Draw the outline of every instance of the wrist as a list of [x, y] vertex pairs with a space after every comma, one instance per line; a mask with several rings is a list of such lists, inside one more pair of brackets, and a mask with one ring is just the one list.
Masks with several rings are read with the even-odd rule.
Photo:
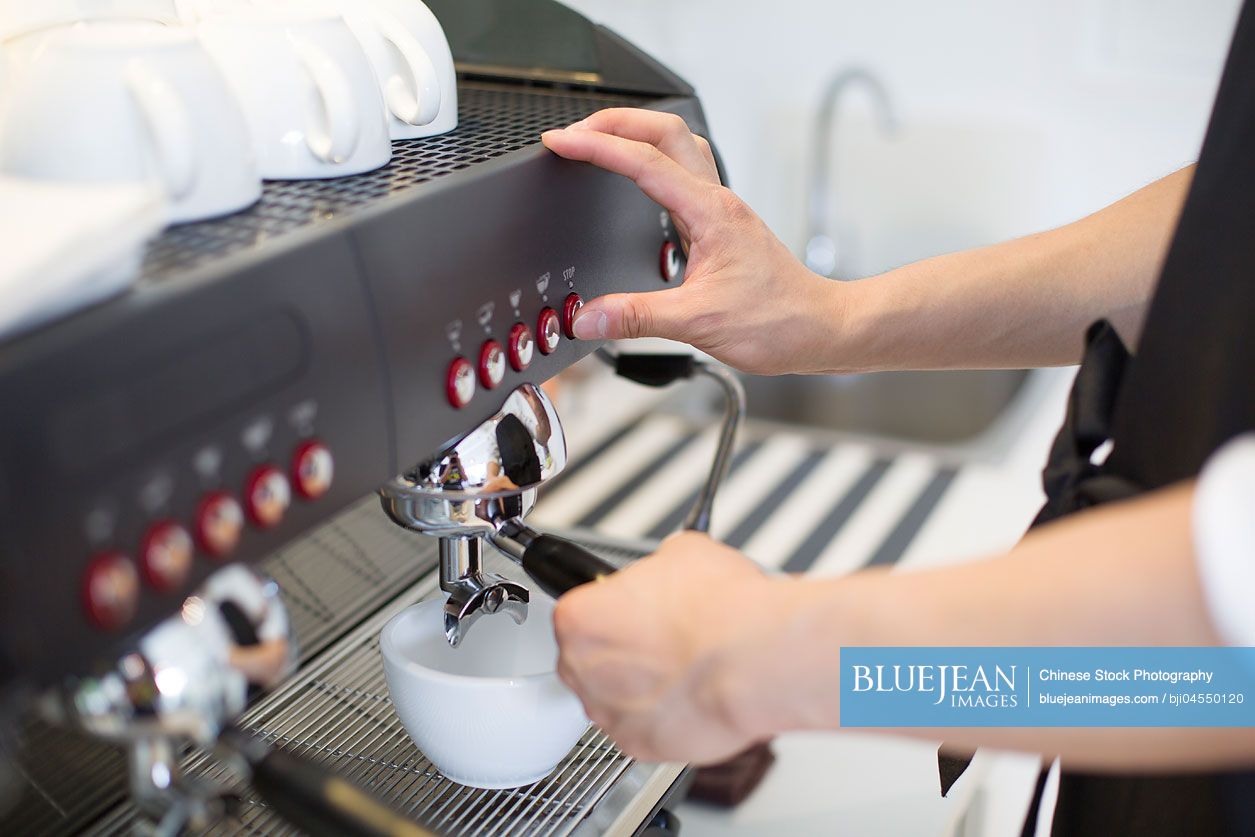
[[814, 371], [826, 374], [858, 374], [894, 368], [887, 354], [893, 347], [893, 341], [886, 339], [885, 328], [891, 321], [891, 300], [892, 273], [855, 281], [822, 280], [823, 286], [819, 292], [820, 302], [816, 307], [824, 318], [823, 332], [817, 336], [813, 346], [822, 347]]
[[735, 614], [724, 634], [725, 639], [709, 662], [710, 709], [747, 740], [764, 740], [789, 731], [835, 727], [838, 707], [839, 645], [827, 642], [827, 627], [822, 634], [813, 633], [826, 608], [823, 601], [832, 597], [831, 581], [810, 580], [795, 576], [765, 576], [754, 596], [743, 599], [752, 610]]

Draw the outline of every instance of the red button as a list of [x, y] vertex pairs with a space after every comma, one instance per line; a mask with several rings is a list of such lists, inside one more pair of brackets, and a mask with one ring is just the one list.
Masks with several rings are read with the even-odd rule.
[[118, 552], [106, 552], [95, 556], [88, 565], [84, 580], [84, 603], [88, 616], [97, 627], [106, 630], [115, 630], [122, 627], [134, 617], [138, 606], [139, 590], [139, 577], [134, 563], [126, 556]]
[[478, 373], [480, 383], [487, 389], [492, 390], [501, 383], [505, 376], [506, 364], [505, 352], [496, 340], [488, 340], [483, 345], [480, 350]]
[[281, 522], [291, 503], [291, 490], [287, 477], [277, 468], [271, 465], [258, 467], [250, 476], [246, 484], [244, 498], [249, 520], [256, 526], [263, 529], [273, 528]]
[[542, 354], [548, 355], [556, 349], [560, 341], [561, 331], [558, 315], [554, 309], [546, 307], [541, 311], [538, 321], [537, 338], [537, 344]]
[[158, 591], [168, 591], [180, 588], [187, 579], [194, 558], [194, 545], [191, 536], [183, 526], [173, 521], [162, 521], [151, 526], [143, 539], [140, 556], [140, 567], [145, 581]]
[[575, 339], [575, 334], [573, 328], [575, 315], [578, 310], [583, 307], [583, 301], [579, 294], [573, 293], [568, 295], [564, 301], [562, 319], [562, 329], [564, 334], [571, 339]]
[[321, 498], [330, 489], [334, 475], [334, 460], [329, 449], [319, 441], [310, 440], [300, 444], [293, 457], [291, 472], [292, 482], [299, 496], [307, 500], [315, 500]]
[[212, 558], [222, 558], [232, 552], [238, 544], [244, 521], [244, 514], [238, 502], [228, 494], [220, 492], [206, 496], [202, 501], [197, 511], [195, 533], [199, 546]]
[[508, 341], [508, 353], [511, 366], [517, 371], [524, 371], [530, 364], [534, 355], [535, 343], [530, 329], [524, 323], [516, 323], [511, 329]]
[[673, 282], [679, 279], [682, 273], [682, 261], [679, 248], [672, 241], [666, 241], [662, 246], [660, 270], [662, 279], [667, 282]]
[[456, 409], [460, 409], [466, 406], [474, 396], [476, 387], [475, 373], [469, 361], [462, 357], [457, 357], [451, 364], [448, 371], [446, 383], [446, 392], [449, 403]]

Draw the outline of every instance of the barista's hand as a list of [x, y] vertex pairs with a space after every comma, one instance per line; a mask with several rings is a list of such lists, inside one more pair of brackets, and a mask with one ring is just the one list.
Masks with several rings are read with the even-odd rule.
[[718, 762], [779, 731], [783, 717], [775, 703], [784, 690], [773, 673], [788, 649], [779, 646], [790, 617], [788, 588], [799, 581], [769, 578], [740, 553], [701, 534], [680, 533], [663, 542], [657, 553], [597, 583], [585, 584], [560, 598], [553, 618], [560, 650], [558, 674], [581, 698], [588, 716], [633, 757], [655, 761]]
[[661, 337], [684, 341], [743, 371], [768, 374], [831, 371], [832, 364], [823, 360], [823, 346], [842, 330], [843, 285], [823, 279], [805, 268], [741, 199], [720, 184], [709, 142], [693, 134], [680, 116], [644, 110], [618, 108], [601, 111], [566, 129], [547, 132], [541, 137], [548, 148], [563, 157], [591, 163], [630, 178], [650, 197], [670, 211], [689, 256], [683, 285], [658, 292], [607, 295], [587, 304], [575, 319], [575, 333], [583, 339]]

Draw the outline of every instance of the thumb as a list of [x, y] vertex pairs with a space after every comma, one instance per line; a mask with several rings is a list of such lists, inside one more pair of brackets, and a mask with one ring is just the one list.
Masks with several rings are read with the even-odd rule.
[[688, 324], [681, 287], [666, 290], [644, 293], [622, 293], [603, 296], [588, 303], [577, 313], [573, 323], [573, 330], [576, 337], [583, 340], [626, 339], [645, 337], [659, 337], [684, 341]]

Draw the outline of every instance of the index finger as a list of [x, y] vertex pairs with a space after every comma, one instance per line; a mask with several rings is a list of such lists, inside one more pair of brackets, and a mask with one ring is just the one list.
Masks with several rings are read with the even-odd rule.
[[676, 114], [637, 108], [607, 108], [595, 113], [573, 126], [607, 133], [627, 139], [646, 143], [654, 146], [699, 178], [715, 184], [719, 183], [718, 172], [706, 150], [706, 143], [692, 132], [683, 118]]
[[648, 196], [668, 210], [689, 232], [691, 238], [697, 238], [710, 217], [715, 185], [702, 180], [652, 145], [593, 130], [565, 130], [545, 131], [541, 139], [551, 151], [567, 159], [587, 162], [630, 179]]

